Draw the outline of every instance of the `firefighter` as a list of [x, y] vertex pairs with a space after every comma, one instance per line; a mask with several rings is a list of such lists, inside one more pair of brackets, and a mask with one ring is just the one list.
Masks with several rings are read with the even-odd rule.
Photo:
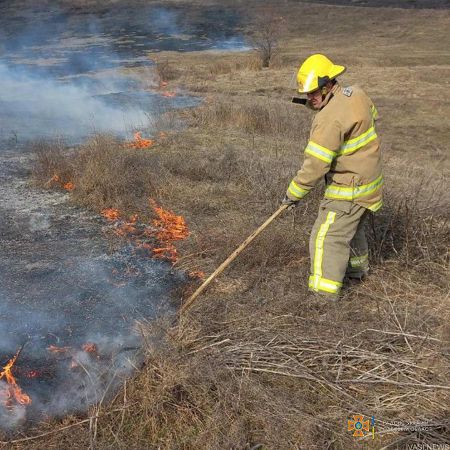
[[368, 246], [364, 230], [364, 223], [369, 213], [378, 211], [382, 206], [382, 191], [383, 181], [379, 143], [375, 127], [378, 114], [374, 104], [360, 87], [341, 87], [335, 79], [347, 69], [343, 66], [336, 65], [322, 54], [314, 54], [306, 59], [297, 72], [298, 92], [306, 95], [307, 99], [296, 99], [317, 112], [312, 123], [309, 141], [305, 148], [303, 165], [290, 183], [282, 203], [294, 207], [325, 176], [325, 192], [310, 238], [310, 251], [311, 265], [308, 289], [331, 300], [338, 299], [345, 278], [362, 279], [368, 272]]

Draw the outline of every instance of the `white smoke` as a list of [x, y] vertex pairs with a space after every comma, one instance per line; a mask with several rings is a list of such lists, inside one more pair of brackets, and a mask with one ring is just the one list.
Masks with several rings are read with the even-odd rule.
[[[0, 425], [3, 430], [10, 430], [24, 424], [26, 417], [26, 406], [24, 405], [13, 404], [11, 407], [7, 408], [0, 407]], [[6, 382], [0, 380], [0, 402], [4, 401], [3, 397], [8, 391], [8, 386]]]
[[[6, 134], [14, 131], [20, 136], [25, 136], [29, 138], [46, 135], [84, 136], [96, 132], [110, 132], [122, 135], [134, 128], [143, 128], [148, 122], [149, 116], [141, 108], [123, 107], [116, 105], [112, 106], [105, 103], [103, 99], [93, 96], [99, 93], [90, 90], [90, 86], [59, 82], [50, 78], [39, 77], [26, 72], [22, 69], [11, 68], [0, 63], [0, 102], [1, 132]], [[114, 92], [114, 86], [108, 86], [109, 90], [105, 91], [105, 85], [103, 84], [102, 94]]]

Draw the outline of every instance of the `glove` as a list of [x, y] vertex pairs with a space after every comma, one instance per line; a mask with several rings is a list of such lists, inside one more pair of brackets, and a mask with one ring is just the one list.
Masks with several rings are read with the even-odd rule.
[[282, 201], [282, 205], [288, 205], [288, 206], [287, 210], [291, 210], [296, 207], [299, 201], [300, 200], [294, 200], [290, 199], [286, 194]]

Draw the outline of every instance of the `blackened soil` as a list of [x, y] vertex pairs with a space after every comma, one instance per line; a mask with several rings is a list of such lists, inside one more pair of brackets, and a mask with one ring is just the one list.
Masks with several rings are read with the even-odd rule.
[[[185, 281], [183, 274], [172, 271], [170, 264], [153, 260], [146, 254], [140, 252], [130, 244], [111, 248], [110, 232], [112, 227], [102, 217], [70, 205], [66, 193], [35, 190], [30, 186], [27, 177], [31, 159], [23, 147], [15, 146], [13, 142], [2, 142], [0, 157], [0, 196], [2, 200], [0, 211], [0, 368], [25, 344], [14, 372], [21, 387], [31, 396], [33, 403], [26, 411], [27, 418], [38, 418], [45, 414], [53, 416], [83, 410], [102, 395], [107, 387], [112, 388], [139, 363], [138, 349], [143, 345], [136, 327], [137, 322], [150, 320], [170, 311], [172, 291]], [[23, 421], [23, 408], [8, 412], [0, 408], [0, 426], [14, 428]], [[97, 351], [93, 354], [83, 351], [83, 344], [94, 343]], [[66, 353], [51, 353], [51, 346], [70, 348]]]
[[138, 60], [140, 65], [146, 64], [142, 59], [147, 53], [167, 50], [188, 51], [216, 48], [227, 48], [243, 45], [243, 40], [236, 37], [240, 34], [242, 16], [237, 11], [219, 6], [192, 7], [176, 5], [168, 7], [156, 4], [133, 5], [128, 2], [119, 2], [92, 13], [77, 7], [68, 8], [41, 6], [37, 3], [17, 1], [0, 3], [0, 40], [2, 44], [2, 58], [9, 64], [27, 66], [31, 65], [41, 73], [45, 70], [55, 76], [71, 75], [120, 66], [134, 67]]

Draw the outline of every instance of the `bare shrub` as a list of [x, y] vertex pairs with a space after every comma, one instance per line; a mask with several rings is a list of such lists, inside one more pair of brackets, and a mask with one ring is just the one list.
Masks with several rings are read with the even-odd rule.
[[371, 241], [372, 255], [375, 261], [382, 263], [387, 260], [394, 259], [402, 262], [406, 268], [415, 267], [430, 263], [438, 264], [444, 267], [449, 265], [450, 255], [447, 243], [450, 239], [449, 214], [442, 201], [446, 198], [444, 186], [437, 181], [432, 185], [426, 186], [435, 194], [431, 197], [424, 189], [419, 179], [418, 183], [410, 182], [405, 193], [392, 190], [385, 195], [385, 204], [383, 209], [371, 218], [369, 226], [369, 237]]
[[33, 168], [33, 174], [34, 182], [38, 185], [45, 188], [52, 188], [57, 187], [69, 182], [73, 181], [74, 175], [74, 171], [73, 150], [68, 149], [63, 140], [56, 140], [52, 141], [40, 141], [33, 143], [32, 150], [35, 156], [35, 162]]
[[253, 30], [250, 35], [250, 39], [253, 47], [257, 54], [263, 68], [269, 68], [274, 58], [278, 53], [278, 42], [281, 35], [281, 28], [284, 20], [277, 14], [276, 10], [272, 8], [268, 9], [266, 8], [255, 17], [253, 26]]

